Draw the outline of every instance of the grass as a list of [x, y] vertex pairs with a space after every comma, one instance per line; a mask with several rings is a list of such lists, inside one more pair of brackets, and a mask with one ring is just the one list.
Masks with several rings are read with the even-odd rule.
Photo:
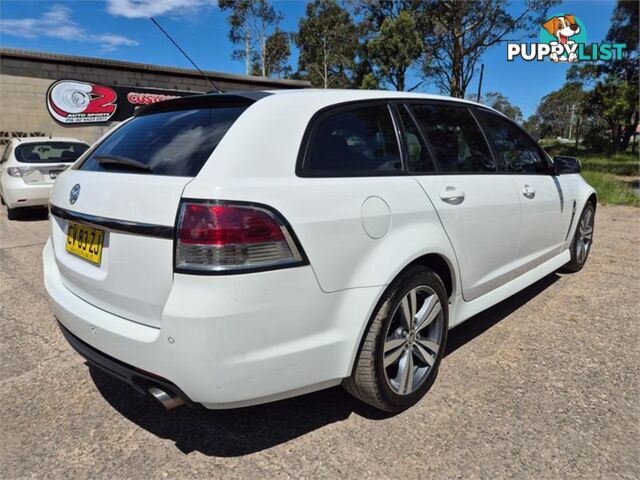
[[613, 174], [597, 171], [584, 169], [581, 174], [586, 181], [596, 190], [599, 202], [603, 204], [640, 206], [640, 196], [635, 195], [631, 190], [629, 183], [621, 180]]
[[542, 140], [541, 143], [547, 152], [552, 156], [559, 155], [576, 156], [582, 161], [582, 176], [597, 192], [599, 202], [603, 204], [640, 206], [640, 197], [632, 192], [631, 187], [639, 187], [640, 173], [640, 158], [637, 153], [633, 154], [629, 151], [624, 153], [610, 154], [591, 152], [579, 147], [577, 152], [574, 145], [561, 144], [551, 140]]

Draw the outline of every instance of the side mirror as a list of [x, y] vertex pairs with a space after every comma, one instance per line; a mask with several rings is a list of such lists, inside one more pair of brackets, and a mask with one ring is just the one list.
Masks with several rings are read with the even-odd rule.
[[557, 156], [553, 158], [553, 160], [555, 173], [558, 175], [565, 174], [573, 174], [580, 173], [581, 169], [581, 163], [577, 158], [564, 156]]

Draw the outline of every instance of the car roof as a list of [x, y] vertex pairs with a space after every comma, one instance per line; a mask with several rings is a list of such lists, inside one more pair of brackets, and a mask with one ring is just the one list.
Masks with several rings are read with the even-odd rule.
[[331, 89], [282, 89], [280, 90], [257, 90], [218, 92], [210, 92], [206, 94], [187, 96], [148, 105], [136, 109], [134, 116], [140, 116], [165, 111], [198, 108], [232, 106], [249, 106], [253, 104], [262, 104], [296, 106], [305, 106], [317, 109], [354, 101], [379, 100], [437, 100], [479, 106], [498, 112], [491, 108], [469, 100], [432, 94], [381, 90]]
[[482, 107], [498, 114], [504, 116], [502, 113], [490, 107], [471, 100], [461, 98], [432, 94], [412, 92], [380, 90], [325, 89], [285, 89], [281, 90], [271, 90], [266, 92], [272, 95], [265, 98], [265, 101], [277, 98], [282, 100], [291, 99], [307, 103], [315, 103], [317, 107], [328, 107], [332, 105], [354, 101], [379, 100], [433, 100], [466, 104], [472, 106]]
[[71, 142], [76, 143], [89, 144], [86, 142], [78, 139], [67, 137], [57, 137], [41, 136], [35, 137], [16, 137], [12, 138], [12, 142], [16, 145], [32, 143], [47, 142]]
[[310, 98], [321, 97], [328, 101], [341, 102], [345, 101], [345, 97], [349, 97], [354, 100], [399, 99], [413, 99], [436, 100], [453, 101], [477, 105], [481, 104], [469, 100], [441, 95], [411, 92], [382, 90], [348, 89], [282, 89], [280, 90], [270, 90], [265, 92], [279, 96], [297, 96]]

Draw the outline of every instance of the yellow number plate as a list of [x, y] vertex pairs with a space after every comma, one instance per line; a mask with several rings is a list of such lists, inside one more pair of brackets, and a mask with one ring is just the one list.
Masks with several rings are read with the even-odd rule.
[[99, 266], [101, 262], [102, 249], [103, 245], [104, 231], [90, 227], [69, 222], [67, 232], [66, 250], [70, 253]]

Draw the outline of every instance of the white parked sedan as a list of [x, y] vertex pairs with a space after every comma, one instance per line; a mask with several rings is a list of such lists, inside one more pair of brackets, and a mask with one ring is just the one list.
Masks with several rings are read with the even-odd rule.
[[579, 174], [580, 162], [564, 156], [552, 160], [524, 130], [504, 116], [488, 108], [464, 100], [416, 94], [367, 91], [300, 91], [213, 94], [171, 100], [139, 109], [134, 118], [109, 133], [56, 181], [51, 198], [51, 236], [43, 252], [45, 283], [59, 324], [68, 341], [90, 362], [160, 400], [168, 408], [190, 401], [211, 408], [228, 408], [270, 401], [341, 384], [353, 395], [382, 410], [399, 411], [416, 403], [432, 385], [445, 350], [447, 330], [560, 268], [575, 272], [585, 264], [592, 242], [596, 195]]
[[7, 205], [9, 219], [17, 219], [23, 207], [42, 206], [47, 206], [52, 185], [59, 174], [64, 170], [89, 148], [88, 144], [72, 138], [46, 137], [12, 138], [4, 149], [0, 162], [0, 199], [3, 205]]

